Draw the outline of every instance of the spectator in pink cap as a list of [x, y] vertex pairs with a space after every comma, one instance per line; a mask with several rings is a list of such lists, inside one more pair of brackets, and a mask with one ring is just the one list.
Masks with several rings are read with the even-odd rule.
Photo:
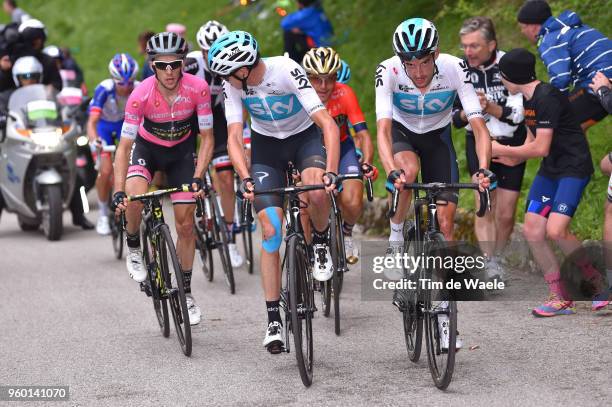
[[[181, 37], [186, 39], [186, 33], [187, 29], [185, 25], [178, 23], [170, 23], [165, 26], [165, 31], [174, 33], [180, 36]], [[187, 47], [189, 52], [193, 50], [193, 46], [191, 42], [187, 41]]]

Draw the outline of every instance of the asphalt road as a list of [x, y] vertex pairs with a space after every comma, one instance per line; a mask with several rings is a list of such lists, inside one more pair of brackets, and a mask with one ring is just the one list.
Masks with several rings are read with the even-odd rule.
[[[237, 293], [231, 296], [223, 280], [217, 277], [211, 284], [204, 280], [197, 260], [192, 284], [194, 295], [203, 311], [203, 321], [193, 329], [193, 354], [189, 359], [182, 354], [173, 331], [168, 339], [161, 337], [149, 298], [139, 291], [138, 285], [129, 278], [123, 261], [114, 260], [110, 239], [68, 225], [60, 242], [47, 242], [41, 233], [21, 233], [14, 215], [4, 213], [0, 221], [0, 275], [2, 286], [0, 305], [0, 385], [70, 385], [70, 401], [48, 404], [90, 406], [141, 405], [185, 406], [190, 405], [402, 405], [407, 406], [602, 405], [612, 401], [612, 311], [593, 313], [582, 304], [577, 315], [535, 320], [529, 312], [534, 303], [519, 302], [460, 303], [459, 328], [465, 347], [457, 356], [455, 374], [447, 392], [434, 388], [424, 355], [417, 365], [407, 360], [400, 314], [386, 301], [362, 301], [358, 266], [346, 275], [342, 301], [342, 336], [335, 337], [332, 320], [317, 314], [314, 326], [316, 360], [313, 386], [305, 389], [300, 380], [294, 354], [269, 355], [261, 345], [266, 319], [259, 273], [248, 275], [244, 269], [235, 270]], [[67, 225], [71, 219], [67, 213], [63, 219]], [[95, 211], [88, 216], [96, 220]]]

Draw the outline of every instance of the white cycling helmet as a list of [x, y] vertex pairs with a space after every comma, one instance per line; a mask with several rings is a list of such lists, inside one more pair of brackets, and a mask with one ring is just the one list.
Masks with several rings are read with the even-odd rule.
[[227, 28], [222, 24], [214, 20], [211, 20], [202, 25], [198, 31], [196, 35], [196, 39], [199, 46], [202, 50], [209, 50], [214, 41], [218, 38], [229, 32]]
[[184, 58], [187, 52], [187, 45], [185, 39], [175, 33], [167, 32], [163, 32], [155, 35], [148, 40], [146, 50], [147, 54], [154, 58], [161, 55], [175, 55], [180, 58]]
[[243, 31], [232, 31], [222, 36], [215, 41], [210, 48], [208, 56], [208, 64], [212, 72], [218, 75], [225, 76], [230, 74], [243, 67], [250, 67], [254, 65], [258, 57], [258, 45], [256, 40], [250, 33]]
[[25, 56], [17, 59], [13, 65], [12, 69], [12, 73], [13, 79], [17, 87], [21, 87], [19, 79], [36, 79], [39, 83], [42, 82], [43, 68], [41, 64], [38, 59], [32, 56]]

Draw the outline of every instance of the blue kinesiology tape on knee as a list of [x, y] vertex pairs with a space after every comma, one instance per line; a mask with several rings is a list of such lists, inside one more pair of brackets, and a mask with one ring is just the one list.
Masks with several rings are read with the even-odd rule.
[[263, 241], [262, 246], [266, 252], [271, 253], [278, 251], [281, 245], [281, 234], [282, 232], [281, 221], [275, 208], [271, 207], [267, 207], [265, 211], [274, 229], [274, 235], [267, 239]]

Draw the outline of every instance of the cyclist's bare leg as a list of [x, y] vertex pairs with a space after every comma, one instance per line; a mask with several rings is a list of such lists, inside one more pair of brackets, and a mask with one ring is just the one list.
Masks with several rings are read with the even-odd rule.
[[497, 228], [496, 243], [496, 252], [501, 253], [509, 240], [515, 224], [515, 214], [520, 192], [501, 188], [497, 188], [496, 192], [497, 200], [503, 204], [495, 206], [495, 216]]
[[[129, 202], [125, 213], [126, 225], [126, 230], [128, 234], [133, 235], [139, 233], [141, 218], [141, 213], [143, 206], [141, 202], [136, 201], [132, 202]], [[136, 176], [127, 179], [125, 185], [125, 191], [128, 196], [133, 195], [137, 195], [146, 193], [148, 189], [148, 181], [144, 178]]]
[[362, 182], [358, 180], [347, 180], [342, 182], [343, 189], [339, 196], [339, 201], [344, 221], [353, 226], [357, 221], [363, 210], [363, 192], [364, 188]]
[[219, 192], [221, 205], [226, 223], [233, 223], [234, 219], [235, 202], [234, 179], [234, 173], [230, 170], [224, 170], [222, 171], [215, 171], [214, 182], [216, 191]]
[[[407, 182], [411, 183], [416, 180], [420, 168], [418, 155], [411, 151], [403, 151], [398, 153], [394, 154], [394, 160], [398, 167], [404, 171]], [[397, 211], [391, 221], [396, 224], [403, 223], [406, 218], [407, 213], [411, 205], [411, 200], [412, 190], [404, 190], [400, 194]]]
[[192, 270], [195, 251], [194, 218], [195, 204], [175, 204], [173, 205], [175, 220], [175, 224], [177, 235], [176, 250], [181, 266], [183, 270]]
[[[309, 202], [309, 206], [308, 210], [314, 229], [320, 232], [324, 231], [327, 227], [329, 222], [329, 217], [330, 203], [327, 194], [324, 190], [319, 190], [315, 191], [311, 191], [307, 193]], [[301, 173], [301, 179], [304, 185], [312, 185], [321, 184], [324, 170], [312, 167], [304, 169]]]
[[[263, 290], [266, 301], [277, 301], [280, 296], [281, 279], [280, 266], [280, 258], [278, 249], [272, 252], [267, 251], [262, 245], [260, 262], [260, 266]], [[262, 232], [262, 241], [268, 240], [278, 233], [282, 235], [282, 231], [276, 231], [265, 210], [258, 211], [258, 216]], [[282, 209], [275, 207], [274, 209], [279, 219], [283, 219]]]
[[446, 203], [448, 204], [437, 206], [437, 217], [440, 229], [444, 236], [446, 241], [453, 241], [454, 239], [453, 235], [454, 223], [454, 219], [456, 211], [457, 205], [451, 202]]
[[112, 161], [110, 155], [106, 154], [100, 154], [99, 156], [100, 164], [96, 181], [96, 187], [98, 198], [100, 202], [106, 202], [108, 201], [111, 188], [111, 181], [113, 173], [113, 168]]

